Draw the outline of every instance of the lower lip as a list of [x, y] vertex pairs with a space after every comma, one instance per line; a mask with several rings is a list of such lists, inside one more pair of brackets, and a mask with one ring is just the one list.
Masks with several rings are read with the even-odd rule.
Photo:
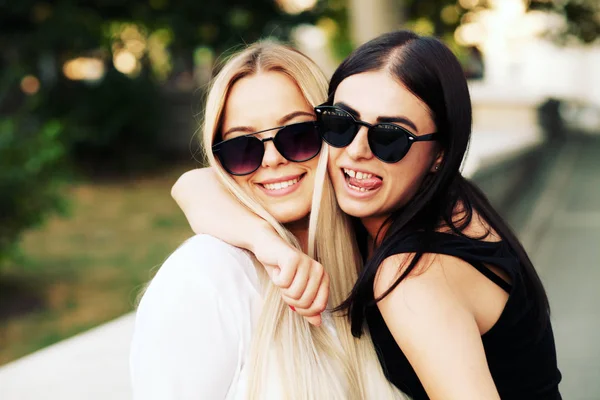
[[263, 192], [269, 196], [274, 197], [281, 197], [286, 196], [292, 193], [298, 189], [301, 184], [303, 180], [305, 175], [303, 174], [298, 177], [298, 182], [292, 185], [285, 188], [273, 190], [269, 190], [265, 188], [262, 184], [256, 184]]
[[368, 198], [372, 196], [380, 190], [382, 186], [380, 186], [375, 189], [368, 190], [363, 192], [353, 188], [349, 184], [346, 174], [345, 174], [342, 169], [341, 174], [342, 172], [342, 177], [344, 181], [344, 186], [348, 194], [353, 197], [359, 199], [363, 199]]

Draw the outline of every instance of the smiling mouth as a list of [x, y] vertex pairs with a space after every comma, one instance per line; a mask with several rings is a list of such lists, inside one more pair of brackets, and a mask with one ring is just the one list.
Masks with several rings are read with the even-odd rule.
[[357, 171], [346, 168], [342, 168], [342, 171], [344, 174], [345, 179], [349, 188], [359, 192], [369, 192], [378, 189], [382, 186], [383, 180], [381, 177], [374, 174]]
[[264, 183], [266, 184], [259, 183], [257, 184], [267, 191], [271, 192], [275, 192], [282, 191], [298, 184], [304, 177], [307, 173], [303, 173], [295, 178], [285, 181], [276, 182], [272, 183]]

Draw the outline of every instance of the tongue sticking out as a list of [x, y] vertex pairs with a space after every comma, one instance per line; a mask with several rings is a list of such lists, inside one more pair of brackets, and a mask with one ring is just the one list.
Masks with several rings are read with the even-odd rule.
[[350, 185], [360, 188], [363, 188], [368, 190], [372, 190], [378, 188], [382, 185], [382, 180], [378, 178], [374, 177], [366, 179], [358, 179], [351, 177], [346, 176]]

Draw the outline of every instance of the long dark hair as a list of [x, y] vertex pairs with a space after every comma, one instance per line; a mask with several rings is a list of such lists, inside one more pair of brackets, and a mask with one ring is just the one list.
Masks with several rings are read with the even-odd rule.
[[[535, 315], [542, 330], [549, 318], [548, 300], [540, 280], [528, 256], [516, 236], [491, 205], [481, 190], [462, 176], [459, 170], [470, 140], [472, 117], [470, 97], [464, 73], [458, 60], [444, 44], [432, 37], [422, 37], [410, 31], [397, 31], [382, 35], [359, 47], [337, 68], [331, 80], [329, 90], [329, 101], [332, 101], [337, 88], [342, 81], [350, 76], [364, 72], [385, 70], [427, 105], [431, 111], [438, 131], [442, 133], [439, 143], [444, 155], [438, 171], [426, 177], [417, 193], [406, 205], [392, 214], [384, 225], [387, 229], [379, 245], [365, 265], [349, 297], [338, 309], [348, 311], [352, 326], [352, 333], [359, 337], [362, 333], [366, 307], [372, 306], [392, 291], [414, 268], [425, 252], [428, 240], [441, 225], [449, 227], [455, 235], [466, 236], [464, 230], [471, 222], [474, 209], [503, 240], [517, 257], [522, 268], [520, 272], [528, 297], [536, 304]], [[377, 299], [373, 299], [373, 284], [378, 268], [395, 246], [417, 231], [421, 233], [421, 240], [415, 256], [401, 275], [387, 291]], [[356, 223], [358, 240], [363, 250], [367, 231]], [[457, 221], [456, 211], [459, 204], [464, 211]], [[482, 240], [485, 235], [471, 239]]]

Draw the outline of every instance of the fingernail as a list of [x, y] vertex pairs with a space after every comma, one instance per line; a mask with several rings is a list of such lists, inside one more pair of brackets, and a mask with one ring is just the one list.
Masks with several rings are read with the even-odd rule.
[[289, 308], [293, 311], [295, 312], [296, 310], [294, 306], [289, 305]]

